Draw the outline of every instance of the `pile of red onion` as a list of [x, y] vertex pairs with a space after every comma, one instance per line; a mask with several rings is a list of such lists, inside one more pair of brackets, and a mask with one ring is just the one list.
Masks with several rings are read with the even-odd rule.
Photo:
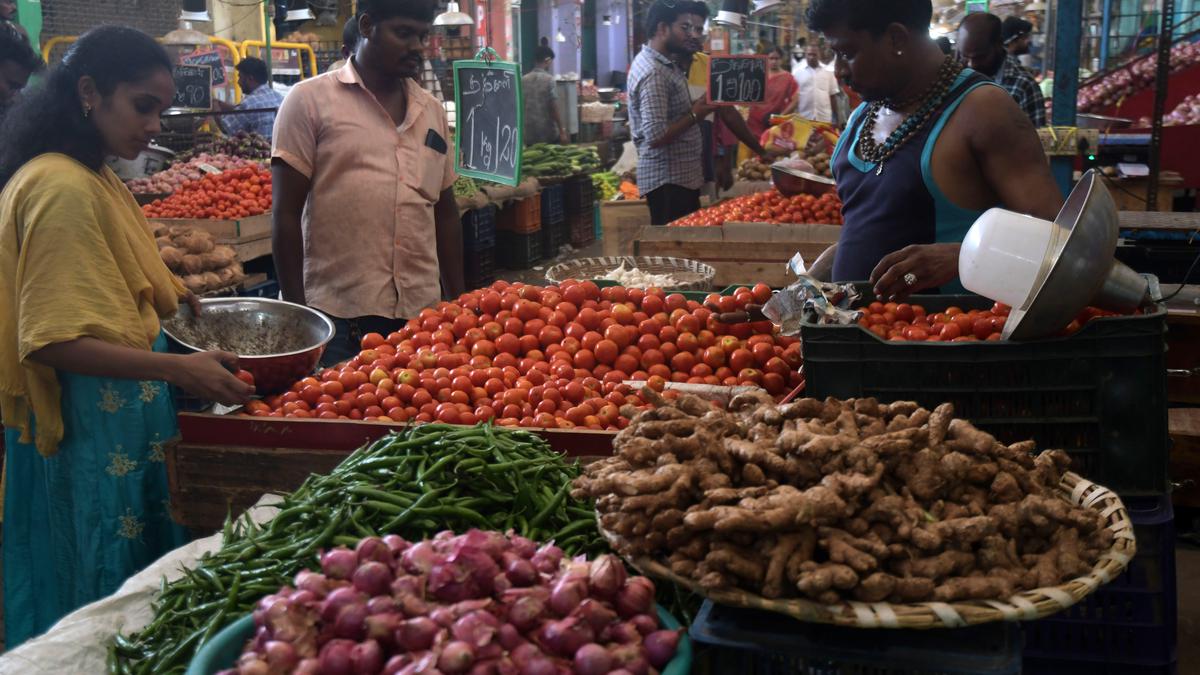
[[[1174, 110], [1164, 115], [1163, 122], [1164, 126], [1177, 126], [1200, 125], [1200, 94], [1192, 94], [1184, 99]], [[1141, 117], [1137, 126], [1147, 128], [1152, 126], [1152, 120], [1148, 117]]]
[[539, 546], [525, 537], [475, 530], [459, 536], [447, 531], [414, 545], [395, 535], [361, 540], [354, 551], [340, 547], [321, 556], [321, 573], [305, 570], [296, 575], [295, 584], [261, 600], [254, 611], [255, 633], [234, 668], [219, 675], [416, 675], [571, 675], [648, 675], [662, 669], [675, 655], [680, 631], [661, 629], [655, 611], [653, 582], [644, 577], [628, 577], [619, 558], [604, 554], [591, 563], [582, 558], [565, 561], [562, 550], [551, 544]]
[[[1115, 70], [1098, 80], [1080, 88], [1077, 108], [1079, 113], [1088, 113], [1116, 104], [1125, 98], [1154, 85], [1157, 63], [1157, 54], [1135, 61], [1132, 65]], [[1200, 44], [1191, 42], [1181, 42], [1174, 45], [1171, 50], [1170, 63], [1171, 72], [1174, 73], [1200, 62]]]

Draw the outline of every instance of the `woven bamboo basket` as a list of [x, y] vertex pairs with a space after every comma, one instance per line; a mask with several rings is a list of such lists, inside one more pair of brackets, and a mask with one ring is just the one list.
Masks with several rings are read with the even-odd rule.
[[[710, 591], [702, 588], [693, 580], [676, 575], [665, 565], [655, 560], [644, 558], [629, 561], [644, 574], [669, 580], [717, 603], [780, 613], [802, 621], [860, 628], [932, 629], [955, 628], [997, 621], [1029, 621], [1052, 615], [1077, 603], [1101, 586], [1112, 581], [1124, 571], [1136, 552], [1133, 525], [1123, 503], [1114, 492], [1071, 473], [1065, 473], [1060, 483], [1060, 495], [1066, 500], [1098, 512], [1105, 518], [1107, 528], [1114, 533], [1114, 544], [1110, 550], [1101, 555], [1091, 572], [1058, 586], [1037, 589], [1017, 594], [1004, 601], [991, 600], [949, 603], [933, 602], [906, 604], [847, 602], [825, 605], [803, 599], [768, 599], [740, 589]], [[621, 543], [620, 537], [601, 528], [602, 533], [616, 548]]]
[[671, 286], [669, 290], [707, 291], [712, 289], [716, 272], [713, 267], [704, 263], [684, 258], [639, 256], [610, 256], [604, 257], [582, 258], [571, 260], [555, 265], [547, 270], [546, 279], [554, 285], [569, 279], [583, 280], [604, 278], [607, 274], [624, 264], [627, 269], [636, 268], [644, 272], [661, 275], [670, 275], [677, 283]]

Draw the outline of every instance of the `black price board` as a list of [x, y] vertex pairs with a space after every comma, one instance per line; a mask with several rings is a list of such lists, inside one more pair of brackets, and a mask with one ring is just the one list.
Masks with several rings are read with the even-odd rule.
[[510, 62], [478, 60], [461, 60], [454, 63], [455, 98], [457, 119], [455, 137], [456, 167], [459, 174], [512, 186], [519, 184], [523, 138], [523, 104], [519, 66]]
[[212, 85], [223, 85], [226, 81], [226, 77], [225, 64], [219, 52], [214, 49], [209, 49], [186, 55], [181, 58], [182, 63], [188, 65], [206, 65], [211, 67], [212, 71]]
[[716, 104], [737, 105], [763, 102], [766, 97], [768, 62], [766, 56], [749, 55], [747, 56], [712, 56], [709, 61], [708, 90], [709, 103]]
[[212, 110], [212, 67], [205, 65], [176, 65], [173, 69], [173, 76], [176, 87], [176, 92], [172, 106], [192, 109], [205, 110]]

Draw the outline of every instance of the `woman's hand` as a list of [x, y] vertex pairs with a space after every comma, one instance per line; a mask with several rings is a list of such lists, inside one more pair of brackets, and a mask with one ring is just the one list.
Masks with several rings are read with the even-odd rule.
[[898, 302], [919, 291], [940, 286], [958, 277], [958, 261], [961, 244], [955, 243], [940, 244], [908, 246], [883, 258], [873, 271], [871, 277], [876, 296], [883, 300]]
[[175, 366], [167, 381], [198, 397], [227, 405], [237, 405], [246, 403], [254, 392], [254, 387], [237, 378], [233, 373], [237, 371], [239, 357], [229, 352], [211, 351], [180, 356], [175, 359]]
[[189, 306], [192, 312], [193, 316], [199, 316], [202, 312], [202, 305], [198, 296], [191, 291], [187, 291], [185, 295], [181, 299], [181, 301]]

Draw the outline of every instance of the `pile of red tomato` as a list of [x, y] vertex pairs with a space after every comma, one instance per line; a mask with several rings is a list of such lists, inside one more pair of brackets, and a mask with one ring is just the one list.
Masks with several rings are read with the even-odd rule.
[[[858, 324], [882, 339], [896, 341], [931, 342], [955, 342], [1000, 341], [1011, 307], [997, 302], [988, 310], [973, 309], [965, 311], [958, 307], [949, 307], [943, 312], [928, 314], [925, 308], [918, 304], [873, 302], [864, 309]], [[1062, 332], [1062, 336], [1072, 335], [1091, 319], [1118, 315], [1114, 313], [1090, 307], [1082, 311]]]
[[250, 166], [207, 175], [198, 180], [185, 183], [170, 196], [143, 206], [143, 213], [150, 218], [238, 219], [270, 212], [272, 205], [271, 171], [255, 166]]
[[711, 207], [703, 209], [669, 224], [673, 226], [694, 227], [710, 227], [722, 225], [726, 222], [754, 222], [804, 224], [812, 223], [842, 225], [841, 211], [842, 205], [836, 194], [831, 192], [819, 197], [805, 194], [786, 197], [774, 189], [766, 191], [731, 199]]
[[[770, 322], [725, 325], [716, 320], [711, 309], [680, 294], [668, 294], [661, 289], [599, 288], [595, 283], [568, 281], [556, 286], [541, 287], [501, 282], [423, 310], [398, 333], [364, 335], [360, 354], [348, 362], [297, 382], [290, 391], [249, 404], [245, 411], [255, 416], [341, 418], [397, 422], [416, 421], [470, 424], [489, 419], [510, 427], [623, 429], [629, 421], [618, 412], [623, 405], [646, 406], [644, 399], [625, 380], [644, 381], [661, 392], [668, 382], [719, 385], [756, 385], [779, 397], [802, 383], [799, 340], [778, 335]], [[768, 300], [772, 290], [761, 284], [752, 289], [741, 288], [733, 296], [710, 295], [704, 302], [725, 313]]]

